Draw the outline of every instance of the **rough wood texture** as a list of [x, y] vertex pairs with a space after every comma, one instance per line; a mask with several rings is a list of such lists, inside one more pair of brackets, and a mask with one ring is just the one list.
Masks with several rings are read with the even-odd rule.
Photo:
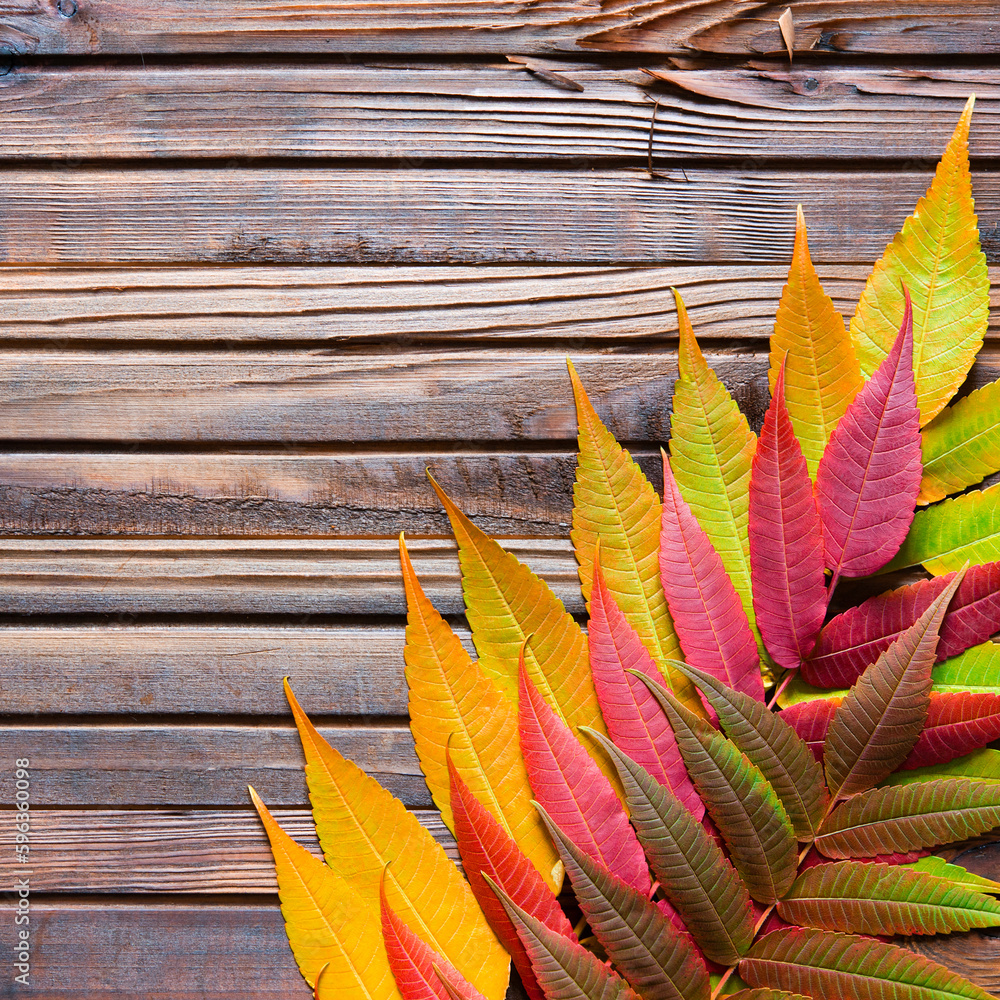
[[[109, 614], [115, 624], [128, 624], [136, 614], [264, 615], [269, 614], [406, 615], [396, 539], [258, 539], [109, 539], [5, 539], [0, 546], [0, 608], [7, 614]], [[554, 539], [506, 539], [503, 546], [545, 579], [572, 613], [584, 612], [575, 560], [566, 532]], [[451, 539], [408, 538], [408, 548], [427, 595], [444, 615], [463, 612], [456, 547]], [[23, 651], [26, 665], [47, 646], [44, 633], [32, 631], [17, 633], [29, 644]], [[173, 633], [183, 647], [185, 632]]]
[[[657, 79], [637, 69], [620, 70], [583, 63], [539, 62], [584, 88], [581, 92], [561, 89], [516, 64], [483, 65], [353, 66], [315, 64], [119, 66], [102, 64], [24, 65], [0, 78], [0, 107], [6, 126], [0, 135], [0, 158], [315, 157], [375, 157], [418, 167], [420, 158], [565, 158], [598, 161], [613, 157], [646, 158], [653, 100], [662, 102], [656, 113], [654, 155], [672, 160], [768, 158], [895, 159], [933, 163], [948, 140], [968, 93], [978, 94], [970, 151], [975, 158], [1000, 156], [1000, 85], [994, 72], [977, 69], [834, 68], [809, 66], [690, 71], [657, 66]], [[873, 147], [870, 136], [877, 128], [880, 141]]]
[[[370, 342], [398, 344], [401, 350], [414, 343], [456, 340], [467, 345], [480, 341], [562, 341], [568, 353], [595, 343], [607, 347], [636, 338], [659, 340], [673, 335], [677, 324], [671, 287], [680, 289], [699, 337], [704, 340], [761, 341], [770, 336], [788, 264], [651, 267], [522, 266], [440, 266], [222, 267], [96, 268], [70, 267], [0, 267], [0, 338], [15, 342], [43, 339], [68, 346], [80, 340], [121, 341], [217, 341], [234, 347], [245, 342], [336, 341], [356, 349]], [[819, 267], [820, 278], [843, 316], [852, 315], [870, 269], [869, 265]], [[991, 270], [993, 308], [987, 337], [1000, 340], [1000, 267]]]
[[[21, 0], [5, 7], [0, 25], [0, 44], [13, 53], [61, 54], [209, 52], [501, 52], [537, 53], [593, 49], [682, 53], [785, 54], [776, 20], [787, 5], [733, 0], [653, 0], [644, 4], [625, 0], [548, 0], [530, 5], [464, 0], [385, 0], [363, 5], [333, 5], [314, 0], [290, 6], [266, 1], [236, 12], [225, 0], [206, 0], [195, 7], [178, 0], [138, 9], [124, 0]], [[1000, 48], [992, 0], [812, 0], [796, 4], [796, 52], [925, 53], [996, 53]]]
[[[674, 169], [656, 180], [639, 170], [570, 171], [329, 169], [234, 169], [112, 170], [75, 168], [57, 172], [17, 169], [4, 174], [5, 196], [0, 207], [0, 261], [7, 263], [540, 263], [786, 263], [791, 252], [796, 204], [801, 203], [810, 222], [810, 245], [815, 261], [857, 263], [874, 261], [929, 185], [929, 172], [871, 173], [860, 171], [801, 173]], [[1000, 175], [983, 171], [973, 178], [983, 246], [991, 263], [1000, 258]]]
[[[36, 779], [32, 785], [32, 806], [116, 807], [121, 806], [245, 806], [247, 784], [252, 784], [269, 805], [307, 807], [308, 801], [303, 770], [304, 761], [294, 724], [208, 725], [202, 719], [190, 725], [130, 724], [124, 715], [121, 722], [89, 725], [58, 723], [40, 725], [8, 724], [0, 731], [0, 751], [8, 761], [27, 756]], [[409, 806], [426, 808], [433, 805], [418, 765], [408, 725], [394, 720], [378, 726], [367, 719], [364, 724], [319, 725], [323, 737]], [[0, 806], [13, 807], [13, 781], [0, 786]], [[321, 707], [305, 703], [303, 707], [315, 717], [322, 715]]]

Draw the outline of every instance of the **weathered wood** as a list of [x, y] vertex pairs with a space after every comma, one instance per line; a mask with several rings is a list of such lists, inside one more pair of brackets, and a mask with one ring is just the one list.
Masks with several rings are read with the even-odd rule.
[[[245, 904], [145, 902], [133, 901], [65, 901], [36, 898], [31, 902], [32, 938], [31, 979], [27, 989], [7, 978], [2, 995], [12, 997], [25, 993], [51, 1000], [310, 1000], [313, 994], [301, 977], [287, 942], [278, 902]], [[0, 939], [8, 955], [13, 955], [16, 928], [11, 918], [0, 927]], [[528, 1000], [520, 985], [510, 985], [507, 1000]]]
[[[11, 440], [88, 441], [306, 442], [311, 443], [447, 441], [576, 441], [576, 417], [564, 350], [401, 351], [391, 348], [370, 353], [238, 352], [197, 353], [122, 351], [42, 353], [32, 351], [0, 352], [0, 438]], [[663, 441], [669, 434], [670, 401], [677, 372], [676, 353], [631, 353], [618, 357], [604, 353], [572, 351], [573, 362], [594, 403], [624, 441]], [[709, 352], [708, 361], [752, 420], [761, 418], [767, 404], [767, 353], [733, 355]], [[984, 381], [1000, 372], [1000, 362], [985, 367]]]
[[[294, 724], [210, 725], [199, 722], [189, 725], [133, 724], [123, 722], [88, 726], [59, 723], [40, 725], [6, 724], [0, 732], [0, 749], [5, 759], [28, 758], [35, 778], [31, 786], [32, 806], [116, 807], [121, 806], [246, 806], [248, 783], [254, 786], [268, 805], [308, 807], [301, 748]], [[318, 726], [325, 739], [410, 807], [431, 807], [431, 799], [418, 764], [408, 725], [397, 722]], [[13, 782], [0, 783], [0, 806], [13, 806]], [[314, 717], [323, 715], [324, 704], [302, 705]]]
[[[128, 624], [136, 614], [283, 614], [406, 615], [396, 539], [189, 539], [4, 539], [0, 545], [0, 612], [8, 614], [112, 614], [119, 623]], [[566, 529], [557, 538], [504, 540], [504, 547], [545, 579], [572, 613], [583, 613], [576, 563]], [[443, 614], [455, 614], [464, 611], [455, 546], [451, 539], [408, 538], [408, 550], [426, 593]], [[40, 656], [48, 644], [44, 631], [22, 635]], [[80, 639], [96, 656], [112, 654], [108, 647], [102, 655], [98, 629], [91, 640]], [[188, 641], [193, 655], [200, 638], [174, 633], [182, 651]], [[224, 652], [227, 633], [217, 633], [219, 656]], [[11, 632], [9, 651], [21, 632]], [[298, 647], [308, 663], [307, 647]]]
[[422, 158], [564, 158], [600, 161], [614, 156], [645, 160], [654, 98], [662, 102], [656, 113], [654, 155], [674, 161], [709, 157], [730, 160], [753, 158], [907, 159], [931, 166], [948, 140], [968, 93], [978, 94], [970, 151], [974, 157], [1000, 157], [1000, 82], [995, 71], [960, 67], [947, 69], [779, 67], [695, 71], [659, 69], [657, 79], [643, 72], [575, 63], [543, 62], [585, 89], [579, 92], [557, 88], [515, 64], [485, 65], [356, 66], [307, 64], [123, 66], [73, 63], [69, 66], [25, 65], [0, 78], [0, 109], [7, 127], [0, 134], [0, 158], [317, 157], [385, 158], [412, 167]]
[[[7, 263], [515, 263], [522, 262], [659, 263], [706, 262], [785, 263], [791, 254], [796, 204], [801, 203], [810, 222], [810, 247], [817, 262], [858, 263], [875, 260], [928, 185], [930, 172], [871, 173], [860, 171], [802, 173], [675, 169], [654, 180], [643, 170], [568, 171], [329, 169], [174, 169], [112, 170], [87, 168], [56, 171], [13, 169], [4, 175], [5, 196], [0, 206], [0, 261]], [[980, 172], [973, 179], [984, 249], [991, 262], [1000, 257], [1000, 174]]]
[[[576, 451], [529, 453], [432, 452], [423, 448], [410, 453], [300, 453], [290, 446], [287, 452], [274, 454], [206, 453], [0, 453], [0, 532], [10, 535], [54, 534], [67, 535], [397, 535], [401, 531], [445, 535], [449, 524], [425, 475], [428, 467], [442, 485], [487, 533], [501, 535], [563, 535], [569, 529]], [[658, 452], [638, 451], [635, 457], [651, 470], [659, 465]]]
[[[15, 342], [42, 338], [68, 345], [79, 340], [217, 341], [230, 343], [334, 340], [354, 343], [381, 340], [401, 345], [444, 340], [476, 341], [558, 339], [571, 342], [568, 350], [638, 338], [658, 340], [673, 333], [677, 324], [671, 287], [680, 289], [699, 337], [714, 340], [763, 340], [770, 336], [787, 266], [736, 265], [668, 267], [368, 266], [298, 267], [245, 265], [237, 267], [81, 268], [76, 267], [0, 268], [0, 338]], [[826, 266], [818, 268], [824, 287], [844, 316], [851, 316], [871, 266]], [[992, 270], [992, 307], [988, 337], [1000, 340], [1000, 267]]]
[[[301, 52], [332, 53], [579, 52], [581, 47], [619, 51], [756, 53], [785, 54], [777, 23], [785, 4], [719, 0], [598, 3], [594, 0], [567, 0], [515, 6], [500, 0], [478, 3], [467, 0], [380, 0], [376, 3], [335, 5], [314, 0], [289, 6], [266, 1], [238, 11], [223, 0], [206, 0], [195, 7], [177, 0], [139, 9], [123, 0], [24, 0], [7, 6], [0, 27], [0, 44], [13, 53], [64, 54], [118, 53], [128, 55], [180, 52]], [[992, 0], [879, 0], [813, 0], [796, 5], [796, 51], [883, 53], [995, 53], [1000, 49]]]
[[[277, 886], [269, 843], [254, 809], [140, 809], [118, 810], [32, 809], [30, 855], [31, 887], [34, 892], [69, 893], [277, 893]], [[316, 854], [320, 853], [311, 810], [275, 808], [272, 813], [289, 835]], [[460, 865], [456, 844], [436, 810], [417, 810], [414, 814], [444, 848], [449, 857]], [[0, 858], [0, 877], [5, 885], [12, 885], [19, 867], [10, 851]]]

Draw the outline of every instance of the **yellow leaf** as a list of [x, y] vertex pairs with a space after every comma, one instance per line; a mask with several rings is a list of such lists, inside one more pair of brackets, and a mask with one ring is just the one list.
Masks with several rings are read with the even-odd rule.
[[408, 614], [404, 655], [409, 693], [410, 727], [427, 784], [447, 826], [454, 830], [450, 801], [447, 756], [450, 741], [451, 758], [464, 781], [504, 829], [556, 893], [562, 883], [552, 877], [558, 856], [536, 809], [519, 743], [516, 707], [480, 669], [427, 598], [414, 571], [401, 534], [400, 554]]
[[600, 539], [602, 570], [608, 587], [671, 688], [692, 710], [701, 711], [701, 703], [689, 680], [669, 665], [682, 656], [661, 585], [658, 554], [661, 512], [660, 500], [641, 469], [600, 420], [571, 362], [567, 362], [577, 408], [579, 453], [574, 494], [572, 539], [578, 563], [582, 590], [589, 603], [595, 547]]
[[430, 945], [446, 958], [489, 1000], [503, 1000], [510, 970], [508, 957], [484, 919], [467, 883], [433, 838], [402, 803], [332, 747], [316, 731], [297, 702], [286, 680], [285, 690], [295, 718], [306, 759], [306, 775], [318, 835], [328, 866], [351, 884], [369, 913], [379, 913], [379, 885], [387, 865], [385, 890], [393, 909]]
[[878, 262], [861, 297], [851, 327], [862, 371], [869, 378], [888, 352], [902, 324], [904, 282], [913, 301], [914, 366], [921, 427], [939, 413], [964, 380], [983, 341], [988, 319], [989, 281], [985, 257], [981, 251], [971, 186], [968, 153], [968, 132], [975, 97], [970, 97], [929, 189]]
[[275, 863], [281, 906], [290, 945], [301, 972], [320, 1000], [401, 1000], [388, 961], [380, 929], [378, 911], [370, 908], [348, 882], [288, 836], [274, 819], [253, 788], [249, 792], [269, 838]]
[[772, 395], [782, 361], [787, 359], [785, 370], [785, 398], [794, 429], [808, 466], [810, 476], [814, 478], [821, 457], [832, 432], [863, 383], [855, 350], [842, 318], [821, 285], [810, 258], [804, 216], [799, 205], [792, 262], [776, 315], [774, 333], [771, 340], [769, 380]]

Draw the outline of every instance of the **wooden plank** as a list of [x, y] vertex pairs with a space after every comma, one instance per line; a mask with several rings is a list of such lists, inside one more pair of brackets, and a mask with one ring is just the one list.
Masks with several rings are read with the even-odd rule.
[[[31, 887], [34, 892], [59, 893], [140, 893], [245, 894], [278, 893], [269, 841], [253, 808], [220, 810], [202, 809], [135, 809], [121, 810], [31, 809], [30, 855]], [[288, 834], [316, 854], [321, 854], [310, 809], [275, 808], [272, 812]], [[417, 810], [414, 814], [444, 848], [449, 857], [460, 866], [456, 843], [436, 810]], [[20, 867], [10, 851], [0, 858], [0, 877], [5, 885], [12, 885]]]
[[[4, 995], [34, 994], [47, 1000], [309, 1000], [313, 996], [297, 969], [286, 936], [278, 902], [240, 905], [201, 902], [73, 901], [32, 899], [30, 915], [32, 923], [30, 984], [26, 989], [12, 983]], [[0, 927], [0, 942], [12, 956], [17, 928], [11, 918]], [[528, 1000], [520, 985], [512, 982], [506, 1000]]]
[[[287, 942], [278, 904], [143, 903], [134, 901], [74, 902], [39, 900], [32, 903], [31, 918], [35, 925], [31, 987], [47, 1000], [294, 1000], [311, 996], [297, 970]], [[995, 994], [1000, 987], [1000, 940], [985, 930], [964, 934], [938, 935], [913, 943], [922, 950], [931, 949], [951, 968]], [[15, 926], [10, 919], [0, 929], [0, 940], [13, 951]], [[512, 986], [507, 1000], [525, 1000], [520, 988]], [[94, 958], [113, 954], [113, 964]]]
[[[876, 260], [931, 180], [928, 172], [759, 172], [724, 169], [673, 170], [654, 181], [642, 170], [569, 171], [328, 169], [84, 169], [53, 171], [13, 169], [4, 174], [5, 196], [0, 206], [0, 261], [8, 263], [526, 263], [785, 263], [791, 254], [795, 206], [801, 202], [809, 220], [811, 253], [818, 262], [856, 263]], [[984, 249], [991, 262], [1000, 259], [1000, 209], [1000, 174], [980, 171], [973, 179]]]
[[[264, 267], [248, 265], [232, 267], [87, 268], [75, 267], [0, 268], [1, 333], [10, 342], [41, 339], [68, 346], [82, 340], [118, 341], [213, 341], [235, 345], [257, 341], [391, 341], [403, 346], [415, 342], [561, 339], [573, 352], [598, 339], [602, 345], [635, 338], [658, 340], [676, 328], [672, 286], [681, 290], [699, 337], [709, 340], [764, 340], [770, 335], [787, 267], [743, 265], [651, 267], [390, 266]], [[843, 315], [851, 316], [871, 266], [828, 265], [818, 268], [825, 288]], [[1000, 268], [993, 268], [990, 338], [1000, 339]]]
[[[432, 452], [424, 447], [407, 453], [312, 453], [289, 447], [286, 452], [274, 453], [0, 452], [0, 532], [10, 535], [200, 535], [207, 536], [396, 535], [402, 531], [446, 535], [449, 524], [427, 479], [427, 469], [484, 530], [495, 535], [563, 536], [569, 528], [576, 452]], [[659, 452], [637, 451], [636, 458], [651, 470], [659, 467]]]
[[[333, 354], [286, 352], [67, 351], [63, 352], [0, 351], [0, 437], [7, 440], [88, 441], [306, 442], [320, 444], [396, 441], [575, 441], [577, 427], [564, 350], [400, 351], [392, 348], [371, 353]], [[573, 351], [574, 364], [600, 412], [607, 414], [623, 441], [660, 441], [669, 435], [670, 400], [678, 369], [675, 352], [613, 354]], [[710, 354], [709, 362], [751, 419], [760, 420], [767, 404], [767, 353]], [[985, 375], [1000, 373], [1000, 358]]]
[[537, 61], [584, 88], [581, 92], [556, 87], [516, 64], [391, 66], [302, 64], [126, 66], [100, 63], [19, 66], [0, 79], [0, 109], [7, 126], [0, 135], [0, 158], [29, 159], [200, 157], [360, 157], [392, 160], [413, 167], [423, 158], [583, 158], [595, 162], [621, 156], [646, 161], [654, 97], [663, 100], [656, 113], [654, 155], [672, 160], [769, 158], [892, 159], [927, 161], [929, 169], [949, 139], [967, 94], [976, 92], [977, 104], [970, 149], [974, 157], [1000, 157], [1000, 80], [995, 71], [961, 67], [917, 71], [901, 68], [766, 67], [693, 71], [664, 68], [657, 80], [642, 71], [559, 61]]
[[[617, 51], [754, 53], [785, 54], [777, 23], [783, 4], [713, 0], [691, 4], [682, 0], [604, 3], [582, 0], [513, 5], [499, 0], [381, 0], [368, 4], [333, 4], [312, 0], [291, 6], [265, 1], [237, 11], [224, 0], [205, 0], [196, 7], [174, 0], [138, 10], [124, 0], [98, 0], [85, 4], [67, 0], [51, 4], [36, 0], [22, 0], [6, 6], [0, 28], [0, 43], [13, 53], [72, 54], [114, 53], [128, 55], [181, 52], [306, 52], [327, 53], [532, 52], [577, 51], [585, 47]], [[796, 51], [896, 54], [995, 53], [1000, 49], [992, 0], [813, 0], [796, 5]]]
[[[139, 614], [405, 615], [406, 608], [399, 567], [397, 539], [326, 538], [312, 541], [297, 539], [4, 539], [0, 545], [0, 612], [7, 614], [111, 614], [121, 624], [129, 624]], [[576, 566], [566, 526], [556, 538], [503, 540], [504, 547], [545, 579], [572, 613], [584, 613]], [[464, 612], [455, 546], [451, 539], [408, 538], [408, 548], [427, 595], [444, 615]], [[10, 663], [22, 662], [26, 671], [46, 658], [62, 641], [59, 636], [13, 631], [7, 651], [16, 643], [21, 650]], [[170, 662], [175, 670], [187, 654], [209, 656], [208, 638], [177, 631], [178, 660]], [[90, 638], [78, 638], [95, 658], [111, 656], [98, 628]], [[215, 634], [215, 657], [240, 649], [235, 634]], [[305, 671], [312, 656], [308, 646], [285, 646]], [[33, 695], [48, 701], [40, 689]], [[37, 676], [40, 687], [46, 675]]]
[[[303, 758], [294, 724], [208, 725], [200, 721], [187, 725], [137, 725], [124, 722], [99, 725], [7, 723], [0, 733], [0, 748], [7, 759], [28, 758], [32, 772], [31, 803], [38, 807], [202, 806], [244, 806], [248, 803], [247, 785], [253, 785], [268, 805], [308, 807]], [[433, 805], [417, 761], [408, 724], [388, 720], [384, 725], [319, 725], [324, 738], [409, 806], [428, 808]], [[0, 806], [13, 806], [13, 781], [0, 784]], [[322, 708], [305, 703], [303, 707], [318, 719]]]

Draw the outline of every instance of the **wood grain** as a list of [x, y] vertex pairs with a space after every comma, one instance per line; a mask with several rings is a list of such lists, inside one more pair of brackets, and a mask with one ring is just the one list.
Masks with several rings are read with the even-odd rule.
[[[251, 539], [5, 539], [0, 546], [0, 607], [6, 614], [112, 614], [118, 623], [127, 624], [138, 614], [173, 615], [280, 614], [291, 615], [405, 615], [406, 605], [401, 581], [397, 538]], [[546, 580], [571, 612], [583, 613], [576, 565], [567, 534], [552, 538], [503, 540], [504, 547]], [[445, 615], [464, 611], [455, 546], [451, 538], [424, 539], [408, 537], [409, 552], [427, 595]], [[47, 641], [41, 633], [33, 633], [41, 643], [39, 656]]]
[[561, 89], [515, 64], [338, 65], [290, 63], [242, 66], [199, 63], [127, 66], [95, 62], [20, 66], [0, 79], [0, 108], [7, 126], [0, 135], [0, 156], [14, 159], [356, 157], [390, 160], [412, 168], [425, 158], [604, 160], [625, 157], [645, 163], [654, 98], [662, 102], [656, 113], [654, 155], [671, 161], [746, 158], [896, 159], [927, 170], [947, 144], [968, 93], [978, 95], [970, 148], [974, 157], [1000, 157], [1000, 83], [994, 71], [962, 67], [931, 69], [799, 66], [690, 71], [656, 66], [657, 79], [639, 70], [551, 60], [531, 64], [550, 68], [584, 88], [582, 92]]
[[[43, 340], [69, 346], [85, 339], [109, 346], [121, 341], [218, 342], [229, 344], [331, 341], [354, 348], [369, 342], [395, 342], [402, 351], [414, 343], [456, 340], [469, 347], [476, 342], [558, 340], [570, 350], [622, 344], [635, 339], [660, 341], [675, 330], [676, 318], [671, 287], [680, 289], [699, 337], [706, 340], [747, 341], [769, 338], [787, 266], [721, 265], [656, 267], [518, 266], [360, 266], [301, 267], [244, 265], [225, 267], [92, 268], [74, 267], [0, 267], [1, 335], [12, 343]], [[820, 266], [822, 284], [844, 316], [852, 315], [871, 266]], [[1000, 268], [992, 268], [990, 339], [1000, 339]]]
[[[289, 6], [266, 1], [238, 11], [223, 0], [206, 0], [195, 7], [177, 0], [139, 9], [123, 0], [19, 0], [5, 7], [0, 28], [0, 43], [15, 53], [60, 54], [210, 52], [432, 53], [580, 51], [581, 46], [614, 51], [754, 53], [785, 54], [777, 24], [784, 4], [722, 0], [655, 0], [651, 2], [572, 0], [513, 6], [498, 0], [476, 3], [466, 0], [379, 0], [375, 3], [334, 5], [314, 0]], [[988, 0], [880, 0], [812, 0], [796, 4], [796, 51], [882, 53], [992, 53], [999, 52], [994, 5]]]
[[[675, 169], [654, 180], [643, 170], [550, 171], [387, 169], [234, 169], [68, 169], [60, 171], [13, 169], [4, 174], [5, 196], [0, 206], [0, 261], [7, 263], [510, 263], [786, 263], [791, 253], [795, 207], [801, 202], [810, 223], [810, 245], [815, 261], [857, 263], [876, 260], [929, 183], [930, 172], [813, 171], [809, 173]], [[1000, 258], [1000, 173], [980, 172], [973, 178], [983, 246], [991, 263]]]
[[[269, 842], [253, 808], [223, 810], [179, 808], [111, 810], [89, 809], [32, 809], [31, 816], [30, 866], [32, 891], [67, 893], [117, 893], [278, 894]], [[289, 835], [316, 854], [321, 854], [310, 809], [275, 808], [272, 813]], [[415, 810], [415, 816], [427, 827], [452, 860], [460, 865], [456, 843], [436, 810]], [[0, 877], [10, 886], [18, 870], [11, 851], [0, 859]]]
[[[307, 807], [304, 761], [294, 723], [209, 725], [201, 721], [189, 725], [133, 724], [124, 714], [119, 722], [96, 725], [7, 723], [0, 732], [0, 749], [5, 759], [28, 758], [34, 778], [31, 787], [31, 807], [212, 806], [246, 806], [248, 783], [254, 786], [268, 805]], [[409, 806], [427, 808], [433, 805], [416, 758], [408, 724], [390, 720], [379, 726], [368, 720], [363, 724], [318, 725], [321, 733], [331, 744]], [[13, 781], [0, 783], [0, 806], [13, 806]], [[323, 704], [302, 705], [317, 720], [323, 713]]]

